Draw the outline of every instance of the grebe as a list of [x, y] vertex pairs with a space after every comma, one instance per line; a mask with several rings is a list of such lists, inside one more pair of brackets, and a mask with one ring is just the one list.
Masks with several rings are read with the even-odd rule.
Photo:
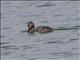
[[28, 28], [30, 28], [26, 31], [29, 33], [38, 32], [43, 33], [52, 32], [53, 30], [53, 28], [46, 26], [41, 26], [35, 27], [34, 23], [31, 21], [26, 24], [28, 24]]

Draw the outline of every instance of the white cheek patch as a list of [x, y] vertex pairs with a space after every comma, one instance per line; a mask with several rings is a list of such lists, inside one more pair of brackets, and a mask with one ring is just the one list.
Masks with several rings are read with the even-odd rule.
[[29, 27], [32, 27], [32, 24], [30, 24]]

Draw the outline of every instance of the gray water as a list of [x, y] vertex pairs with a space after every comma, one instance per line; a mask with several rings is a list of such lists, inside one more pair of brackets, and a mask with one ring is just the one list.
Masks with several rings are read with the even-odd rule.
[[[78, 1], [71, 2], [73, 1], [2, 1], [1, 4], [1, 37], [0, 35], [1, 39], [1, 59], [4, 60], [79, 60], [79, 55], [80, 57], [79, 50], [80, 50], [79, 45], [79, 40], [80, 26], [79, 5], [80, 7], [79, 1], [77, 2]], [[41, 25], [49, 26], [55, 29], [57, 29], [56, 30], [50, 33], [39, 33], [35, 32], [34, 34], [30, 34], [25, 31], [29, 28], [27, 28], [27, 23], [28, 21], [32, 21], [34, 22], [36, 26], [43, 26]]]

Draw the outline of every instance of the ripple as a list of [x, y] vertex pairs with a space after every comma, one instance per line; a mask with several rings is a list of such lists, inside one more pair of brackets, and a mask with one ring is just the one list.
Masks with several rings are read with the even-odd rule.
[[36, 6], [40, 8], [43, 7], [47, 7], [52, 6], [56, 6], [56, 4], [44, 3], [46, 4]]
[[72, 48], [72, 50], [79, 50], [79, 48]]
[[60, 52], [50, 53], [48, 54], [59, 55], [66, 55], [64, 56], [69, 55], [79, 55], [80, 53], [73, 53], [69, 51], [64, 51], [66, 52]]
[[47, 44], [59, 43], [61, 43], [61, 44], [65, 42], [53, 41], [49, 41], [51, 42], [47, 42]]
[[41, 59], [35, 58], [31, 58], [28, 60], [39, 60]]
[[1, 46], [1, 48], [5, 49], [3, 50], [15, 49], [20, 49], [15, 46]]
[[63, 16], [60, 14], [56, 14], [53, 16]]
[[6, 36], [0, 35], [0, 39], [1, 37], [5, 37]]
[[31, 49], [34, 48], [34, 47], [27, 45], [23, 46], [20, 47], [24, 49], [23, 50], [27, 49]]
[[80, 39], [76, 38], [72, 38], [74, 39], [68, 39], [70, 40], [65, 43], [67, 43], [72, 42]]
[[75, 39], [70, 39], [71, 41], [76, 40], [80, 40], [77, 38]]
[[20, 14], [17, 16], [22, 17], [30, 17], [37, 16], [35, 17], [40, 16], [42, 15], [37, 14], [26, 14], [28, 15], [24, 14]]
[[0, 46], [1, 45], [9, 44], [9, 42], [0, 42]]
[[11, 27], [4, 27], [1, 29], [11, 29]]
[[41, 21], [41, 23], [47, 22], [49, 21]]
[[2, 55], [7, 55], [13, 52], [6, 52], [1, 54]]
[[80, 28], [80, 26], [78, 25], [76, 26], [72, 26], [72, 28]]
[[75, 30], [80, 29], [80, 26], [74, 26], [70, 27], [58, 27], [54, 30]]

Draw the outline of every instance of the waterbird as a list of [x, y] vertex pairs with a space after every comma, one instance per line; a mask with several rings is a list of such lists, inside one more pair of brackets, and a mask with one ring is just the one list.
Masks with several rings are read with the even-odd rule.
[[43, 33], [45, 33], [52, 32], [54, 29], [50, 27], [46, 26], [41, 26], [35, 27], [34, 23], [31, 21], [30, 21], [26, 24], [28, 24], [28, 28], [27, 32], [30, 33], [38, 32]]

